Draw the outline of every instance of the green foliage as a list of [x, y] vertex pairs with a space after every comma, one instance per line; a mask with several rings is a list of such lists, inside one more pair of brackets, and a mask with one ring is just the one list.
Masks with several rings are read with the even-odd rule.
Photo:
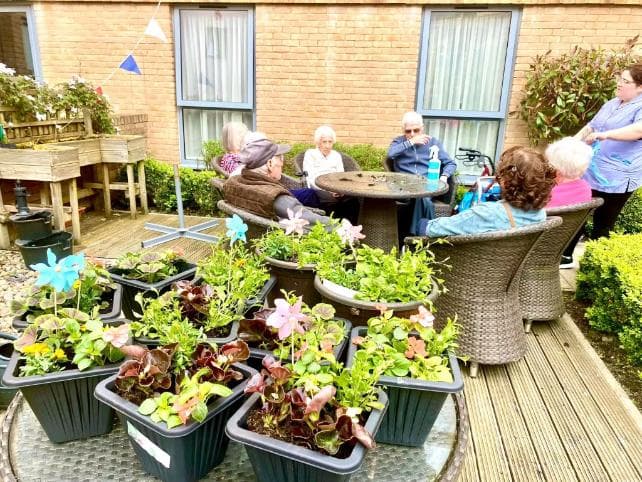
[[624, 235], [614, 234], [609, 237], [587, 243], [585, 254], [581, 261], [577, 279], [577, 289], [576, 296], [580, 299], [592, 300], [592, 306], [587, 309], [586, 315], [591, 326], [601, 331], [618, 333], [622, 346], [633, 363], [642, 365], [642, 234]]
[[[179, 172], [184, 208], [196, 214], [210, 216], [216, 213], [216, 204], [220, 198], [218, 191], [212, 187], [210, 180], [218, 176], [215, 172], [207, 170], [197, 171], [190, 168], [180, 167]], [[153, 202], [157, 209], [166, 212], [172, 212], [177, 209], [177, 205], [173, 175], [173, 169], [171, 165], [148, 157], [145, 164], [146, 184], [148, 193], [150, 193]]]
[[[362, 170], [373, 171], [383, 171], [383, 165], [387, 152], [387, 148], [380, 148], [370, 144], [345, 144], [337, 141], [332, 149], [346, 154], [350, 156], [358, 163]], [[285, 172], [290, 175], [296, 174], [296, 170], [292, 161], [300, 153], [315, 147], [313, 143], [290, 143], [292, 150], [285, 154]]]
[[[458, 326], [450, 319], [439, 334], [432, 326], [432, 315], [424, 309], [424, 313], [417, 315], [416, 320], [394, 317], [392, 310], [388, 310], [379, 317], [371, 318], [368, 322], [367, 336], [354, 338], [352, 342], [359, 346], [359, 350], [355, 353], [355, 360], [370, 366], [372, 371], [383, 367], [385, 376], [408, 377], [424, 380], [449, 383], [453, 381], [452, 373], [448, 365], [449, 355], [457, 346]], [[422, 316], [426, 321], [422, 322], [418, 321]]]
[[615, 227], [615, 231], [627, 234], [631, 234], [642, 233], [642, 189], [638, 189], [629, 199], [622, 210], [617, 219]]
[[202, 150], [203, 161], [208, 169], [212, 169], [212, 164], [217, 156], [222, 156], [225, 152], [225, 151], [220, 140], [208, 140], [203, 143]]
[[549, 142], [565, 136], [573, 135], [591, 120], [604, 103], [614, 96], [616, 86], [615, 77], [626, 67], [636, 62], [639, 58], [631, 51], [638, 40], [637, 36], [627, 41], [624, 47], [611, 51], [598, 48], [586, 49], [577, 46], [570, 52], [557, 56], [551, 56], [550, 51], [543, 55], [535, 56], [526, 77], [526, 83], [523, 90], [524, 94], [519, 107], [519, 117], [527, 122], [529, 140], [535, 145], [542, 141]]
[[185, 259], [181, 258], [178, 252], [169, 249], [161, 252], [147, 252], [141, 251], [125, 253], [116, 260], [114, 267], [112, 271], [126, 278], [137, 280], [152, 284], [172, 276], [176, 274], [180, 265], [187, 263]]
[[406, 250], [398, 256], [394, 247], [389, 254], [380, 249], [364, 245], [356, 250], [357, 261], [356, 266], [338, 265], [320, 262], [317, 267], [317, 271], [320, 277], [345, 287], [356, 291], [355, 299], [377, 302], [403, 302], [426, 301], [433, 288], [433, 280], [438, 281], [435, 277], [434, 267], [436, 263], [434, 256], [427, 246], [421, 247], [414, 251]]
[[87, 314], [71, 308], [63, 308], [58, 311], [58, 315], [48, 314], [38, 316], [32, 325], [29, 325], [22, 335], [14, 344], [15, 349], [21, 353], [25, 363], [20, 368], [20, 376], [34, 376], [76, 368], [82, 371], [97, 366], [101, 366], [108, 362], [114, 363], [125, 357], [118, 348], [124, 344], [128, 338], [129, 326], [107, 328], [99, 319], [94, 319]]
[[60, 84], [53, 88], [44, 83], [37, 82], [31, 77], [7, 73], [6, 69], [0, 73], [0, 97], [3, 105], [13, 108], [22, 121], [27, 122], [49, 118], [55, 115], [60, 111], [65, 111], [68, 119], [75, 116], [84, 109], [88, 110], [91, 116], [94, 133], [114, 133], [111, 108], [106, 98], [96, 92], [92, 85], [79, 77], [75, 77], [69, 82]]

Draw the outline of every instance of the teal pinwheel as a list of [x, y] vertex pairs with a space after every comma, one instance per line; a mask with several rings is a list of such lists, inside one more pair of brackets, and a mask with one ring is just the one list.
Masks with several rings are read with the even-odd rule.
[[232, 244], [238, 240], [247, 241], [245, 233], [248, 231], [248, 227], [238, 215], [234, 214], [231, 218], [227, 218], [226, 221], [227, 232], [226, 234], [230, 239], [230, 244]]
[[70, 290], [74, 283], [79, 277], [79, 271], [84, 268], [85, 261], [83, 255], [74, 255], [68, 256], [57, 263], [56, 256], [51, 249], [47, 249], [47, 258], [48, 264], [40, 263], [29, 266], [38, 273], [38, 278], [36, 281], [36, 286], [50, 285], [58, 292], [65, 292]]

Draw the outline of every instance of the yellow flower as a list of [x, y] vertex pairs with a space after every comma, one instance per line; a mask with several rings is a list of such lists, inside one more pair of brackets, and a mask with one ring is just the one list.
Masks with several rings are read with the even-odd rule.
[[80, 289], [82, 283], [81, 283], [80, 279], [77, 279], [73, 284], [73, 288], [76, 290]]
[[55, 350], [53, 357], [57, 360], [66, 360], [66, 356], [64, 350], [63, 350], [60, 348], [59, 348]]
[[243, 267], [246, 263], [246, 260], [244, 259], [239, 259], [236, 261], [236, 265], [239, 267]]
[[34, 355], [43, 354], [49, 352], [49, 348], [47, 344], [45, 343], [34, 343], [23, 348], [23, 353], [28, 354]]

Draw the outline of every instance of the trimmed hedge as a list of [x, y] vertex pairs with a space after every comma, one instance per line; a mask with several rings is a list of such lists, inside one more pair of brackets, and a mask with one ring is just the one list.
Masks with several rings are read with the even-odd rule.
[[577, 279], [577, 288], [576, 295], [578, 299], [591, 300], [592, 306], [587, 309], [586, 316], [591, 326], [597, 330], [618, 333], [621, 344], [632, 363], [642, 365], [642, 234], [612, 234], [611, 237], [588, 242], [585, 253], [581, 261]]
[[[363, 170], [370, 171], [379, 171], [383, 170], [383, 162], [387, 153], [387, 148], [380, 148], [370, 144], [357, 144], [351, 145], [338, 142], [333, 146], [334, 150], [345, 153], [353, 158]], [[316, 147], [311, 143], [289, 143], [293, 148], [285, 156], [286, 163], [285, 172], [291, 175], [295, 173], [294, 165], [292, 161], [297, 155], [307, 150]], [[288, 143], [287, 141], [280, 141], [278, 142]]]
[[[211, 186], [210, 180], [219, 176], [213, 171], [204, 170], [199, 171], [188, 168], [179, 168], [179, 172], [184, 209], [195, 215], [211, 216], [217, 213], [216, 204], [220, 197], [218, 191]], [[177, 206], [172, 165], [148, 157], [145, 164], [146, 184], [148, 193], [154, 205], [158, 210], [166, 212], [176, 212]]]
[[617, 219], [615, 227], [615, 231], [629, 234], [642, 233], [642, 189], [638, 189], [629, 199]]

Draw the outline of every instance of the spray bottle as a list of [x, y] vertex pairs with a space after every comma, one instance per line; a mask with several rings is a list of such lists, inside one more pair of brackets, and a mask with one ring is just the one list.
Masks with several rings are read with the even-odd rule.
[[441, 167], [441, 162], [439, 158], [439, 147], [435, 145], [435, 146], [430, 147], [430, 160], [429, 158], [427, 177], [429, 185], [432, 186], [437, 187], [439, 182]]

